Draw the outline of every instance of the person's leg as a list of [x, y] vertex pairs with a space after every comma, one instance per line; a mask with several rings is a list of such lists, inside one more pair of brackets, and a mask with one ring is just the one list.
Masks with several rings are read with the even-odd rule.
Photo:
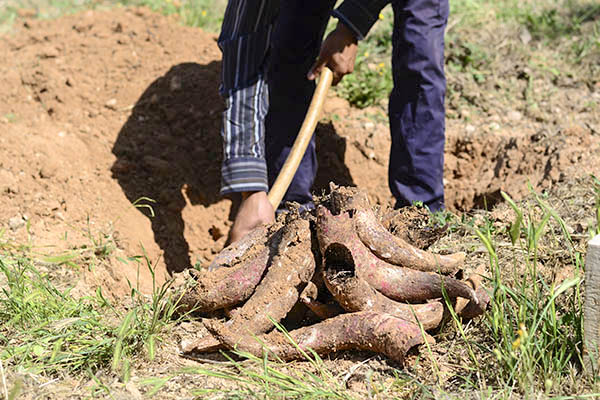
[[[270, 103], [266, 121], [266, 149], [269, 187], [273, 184], [290, 151], [304, 118], [314, 91], [314, 81], [307, 80], [306, 75], [318, 54], [327, 22], [336, 0], [283, 0], [273, 38], [270, 59], [270, 66], [268, 75]], [[309, 207], [312, 205], [311, 189], [317, 170], [317, 161], [315, 149], [315, 140], [314, 135], [282, 202], [294, 201]]]
[[221, 194], [241, 193], [242, 201], [229, 236], [230, 243], [236, 241], [255, 226], [272, 221], [274, 215], [266, 194], [268, 187], [264, 140], [264, 121], [268, 107], [268, 85], [266, 81], [266, 71], [269, 48], [279, 7], [279, 0], [262, 0], [258, 1], [238, 0], [229, 0], [218, 42], [223, 54], [221, 94], [226, 102], [221, 133], [223, 138], [223, 154]]
[[448, 0], [393, 0], [394, 24], [392, 65], [394, 80], [394, 88], [390, 96], [389, 109], [390, 128], [392, 137], [389, 170], [389, 182], [390, 188], [397, 201], [396, 207], [408, 205], [415, 201], [421, 201], [434, 211], [444, 207], [443, 171], [445, 134], [445, 113], [444, 102], [446, 83], [444, 72], [444, 33], [448, 17]]

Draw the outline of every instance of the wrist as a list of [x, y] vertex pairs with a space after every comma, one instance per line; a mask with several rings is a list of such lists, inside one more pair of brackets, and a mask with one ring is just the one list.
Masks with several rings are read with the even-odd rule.
[[254, 195], [259, 194], [259, 196], [263, 194], [266, 196], [266, 192], [262, 191], [245, 191], [241, 193], [242, 200], [245, 200]]
[[355, 32], [350, 28], [343, 22], [342, 21], [338, 21], [336, 28], [336, 32], [337, 31], [347, 39], [347, 41], [351, 42], [356, 44], [358, 42], [358, 38], [356, 36]]

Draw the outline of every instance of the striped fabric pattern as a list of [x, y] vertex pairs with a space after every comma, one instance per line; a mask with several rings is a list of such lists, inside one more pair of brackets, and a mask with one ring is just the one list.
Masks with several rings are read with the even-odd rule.
[[267, 171], [265, 157], [264, 122], [268, 107], [268, 87], [266, 73], [270, 43], [275, 21], [279, 8], [279, 1], [273, 0], [250, 1], [246, 0], [229, 0], [218, 44], [223, 53], [221, 95], [225, 98], [226, 106], [224, 113], [221, 133], [223, 140], [223, 156], [221, 190], [222, 195], [234, 192], [249, 191], [268, 191]]

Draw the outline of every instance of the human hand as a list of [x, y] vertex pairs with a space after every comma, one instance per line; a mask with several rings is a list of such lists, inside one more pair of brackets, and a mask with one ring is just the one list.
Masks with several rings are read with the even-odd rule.
[[229, 233], [227, 244], [233, 243], [239, 240], [253, 229], [260, 225], [273, 222], [275, 215], [273, 207], [268, 199], [267, 193], [263, 191], [257, 191], [255, 192], [242, 192], [242, 201], [237, 212], [233, 225]]
[[347, 27], [343, 23], [339, 22], [335, 30], [330, 33], [322, 44], [319, 56], [307, 74], [308, 80], [313, 80], [320, 75], [325, 66], [329, 67], [333, 73], [333, 77], [332, 86], [337, 85], [346, 74], [353, 72], [356, 57], [358, 49], [357, 40], [353, 32]]

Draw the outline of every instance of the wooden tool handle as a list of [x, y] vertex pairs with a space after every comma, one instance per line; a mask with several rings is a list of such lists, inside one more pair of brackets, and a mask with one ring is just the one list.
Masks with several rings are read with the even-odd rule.
[[287, 190], [295, 174], [309, 144], [319, 119], [326, 94], [332, 83], [333, 74], [329, 68], [325, 67], [322, 72], [305, 118], [291, 150], [277, 178], [268, 194], [268, 199], [274, 209], [277, 209]]

